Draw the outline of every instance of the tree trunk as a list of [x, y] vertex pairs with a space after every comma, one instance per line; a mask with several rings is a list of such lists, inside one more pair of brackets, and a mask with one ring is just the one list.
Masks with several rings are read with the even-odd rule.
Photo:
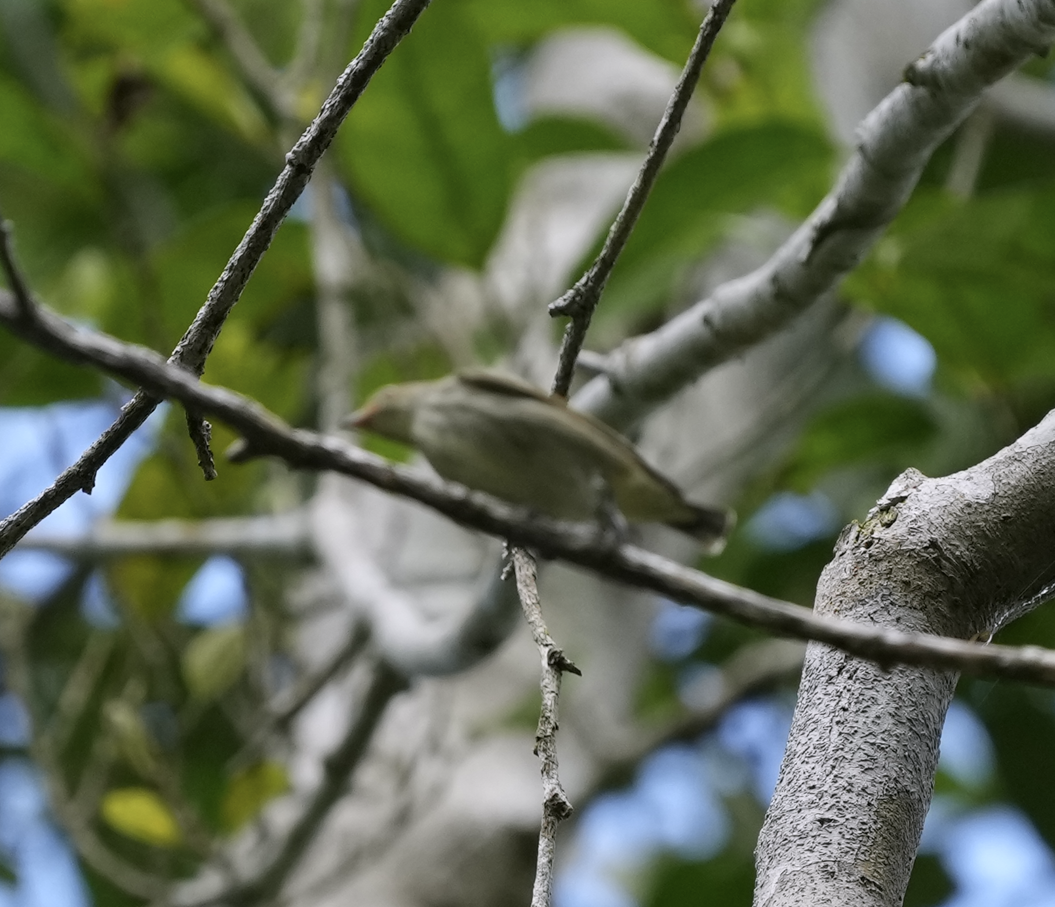
[[[756, 905], [813, 904], [901, 905], [933, 789], [942, 724], [956, 685], [956, 674], [903, 666], [889, 671], [814, 642], [808, 650], [797, 707], [778, 782], [757, 848]], [[975, 467], [942, 479], [929, 479], [913, 469], [900, 476], [864, 522], [845, 529], [820, 580], [815, 605], [817, 611], [877, 625], [971, 639], [986, 639], [1007, 622], [1045, 600], [1055, 575], [1055, 411], [1016, 442]]]

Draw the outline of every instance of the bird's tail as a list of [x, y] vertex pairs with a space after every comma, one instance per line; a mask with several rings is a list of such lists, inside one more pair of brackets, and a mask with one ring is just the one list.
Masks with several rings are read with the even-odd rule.
[[666, 525], [692, 536], [703, 544], [707, 554], [716, 555], [724, 548], [727, 536], [734, 526], [736, 521], [735, 513], [731, 510], [689, 503], [692, 512], [686, 517], [671, 521]]

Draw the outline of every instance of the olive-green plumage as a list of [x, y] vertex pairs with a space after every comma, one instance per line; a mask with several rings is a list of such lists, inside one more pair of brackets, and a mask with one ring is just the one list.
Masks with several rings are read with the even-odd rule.
[[724, 510], [702, 506], [687, 501], [677, 487], [651, 467], [623, 437], [598, 420], [568, 408], [562, 398], [552, 397], [513, 376], [489, 370], [465, 370], [438, 380], [390, 385], [379, 390], [361, 409], [344, 421], [347, 426], [362, 428], [418, 448], [442, 477], [560, 519], [582, 521], [597, 519], [606, 491], [629, 522], [663, 522], [696, 537], [713, 549], [720, 548], [732, 516]]

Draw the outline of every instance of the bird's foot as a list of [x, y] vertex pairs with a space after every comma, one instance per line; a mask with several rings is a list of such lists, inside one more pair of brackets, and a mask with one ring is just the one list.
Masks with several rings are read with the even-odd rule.
[[618, 548], [629, 541], [630, 533], [630, 527], [624, 515], [617, 506], [614, 495], [608, 483], [599, 477], [595, 481], [599, 490], [596, 515], [600, 530], [598, 540], [604, 548], [613, 550]]

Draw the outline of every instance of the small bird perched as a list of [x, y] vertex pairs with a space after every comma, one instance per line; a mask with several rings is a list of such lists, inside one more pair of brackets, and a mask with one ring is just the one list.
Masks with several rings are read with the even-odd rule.
[[568, 408], [563, 398], [551, 396], [516, 377], [486, 369], [467, 369], [438, 380], [413, 382], [381, 387], [360, 410], [345, 418], [343, 425], [367, 430], [417, 448], [442, 477], [562, 520], [587, 521], [604, 514], [605, 504], [613, 502], [628, 522], [662, 522], [699, 539], [713, 552], [720, 550], [733, 518], [728, 511], [690, 503], [674, 484], [651, 467], [627, 440], [599, 420]]

